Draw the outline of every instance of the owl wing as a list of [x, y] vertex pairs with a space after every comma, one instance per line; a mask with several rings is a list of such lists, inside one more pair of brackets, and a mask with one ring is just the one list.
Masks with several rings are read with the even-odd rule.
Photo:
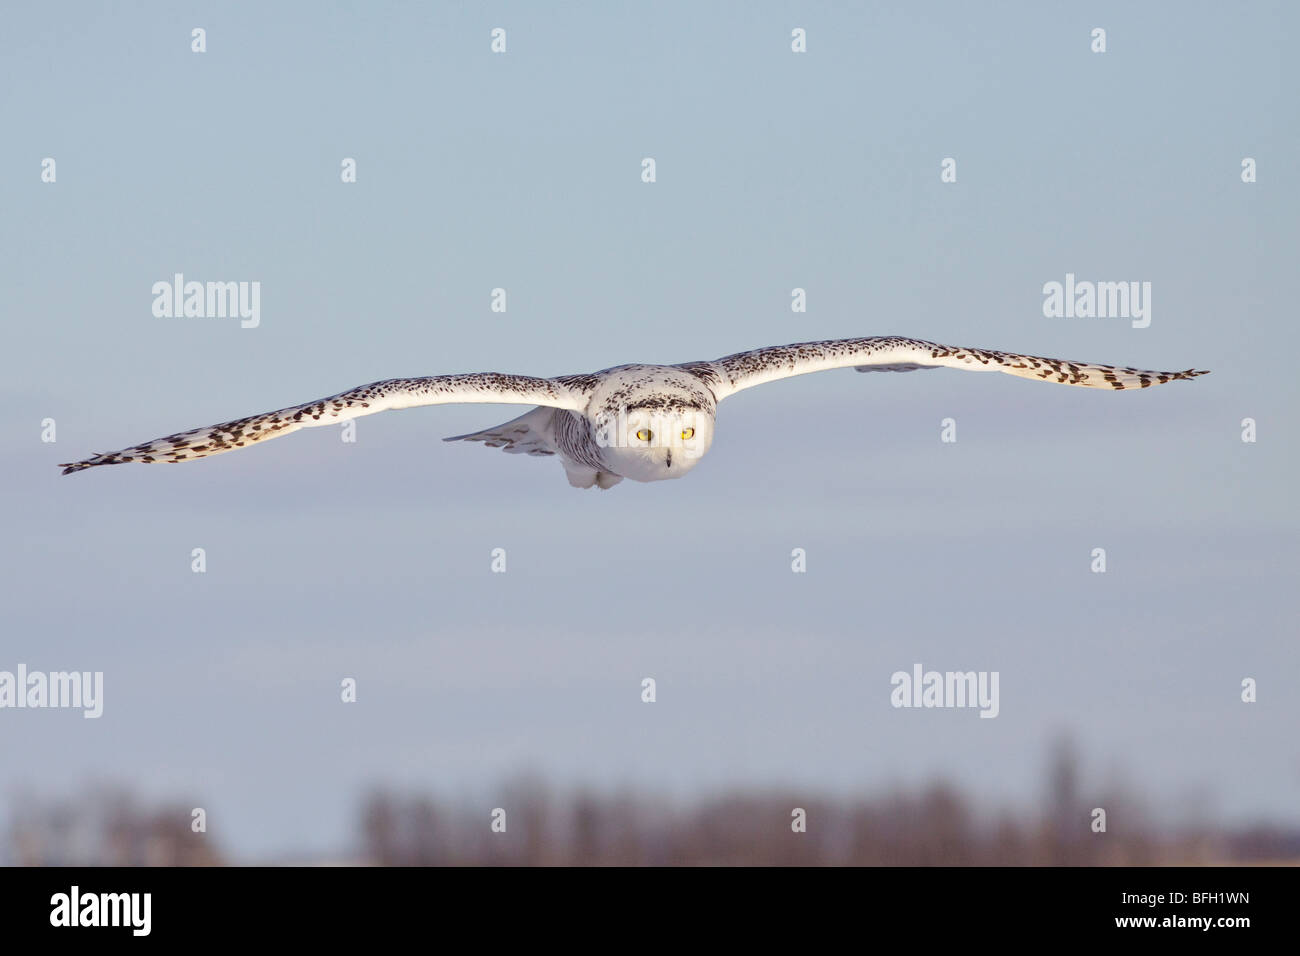
[[921, 340], [898, 337], [871, 337], [820, 341], [764, 348], [734, 354], [709, 362], [688, 363], [679, 367], [693, 372], [708, 381], [719, 401], [744, 389], [775, 380], [830, 369], [852, 367], [859, 371], [906, 371], [941, 367], [1000, 372], [1062, 384], [1111, 389], [1142, 388], [1175, 380], [1192, 378], [1207, 372], [1193, 369], [1177, 372], [1161, 372], [1086, 363], [982, 349], [947, 346]]
[[383, 411], [428, 405], [463, 403], [525, 404], [577, 410], [585, 409], [590, 386], [584, 377], [548, 379], [498, 373], [475, 373], [386, 380], [368, 384], [316, 401], [227, 422], [173, 434], [118, 451], [98, 454], [80, 461], [61, 465], [64, 475], [95, 466], [132, 462], [155, 463], [178, 463], [230, 451], [308, 427], [331, 424]]
[[502, 449], [508, 454], [526, 454], [534, 456], [550, 456], [555, 454], [551, 436], [551, 421], [557, 410], [551, 407], [539, 407], [505, 423], [481, 431], [443, 438], [445, 442], [460, 441], [482, 441], [489, 447]]

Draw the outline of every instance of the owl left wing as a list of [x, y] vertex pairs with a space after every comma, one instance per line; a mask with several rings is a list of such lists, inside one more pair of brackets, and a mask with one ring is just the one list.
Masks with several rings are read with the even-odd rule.
[[1207, 372], [1193, 369], [1176, 372], [1162, 372], [1077, 362], [1006, 352], [950, 346], [915, 339], [884, 336], [790, 344], [737, 353], [709, 362], [688, 363], [678, 366], [699, 376], [708, 383], [719, 401], [740, 391], [775, 380], [830, 369], [852, 367], [859, 371], [911, 371], [919, 369], [946, 367], [979, 371], [995, 371], [1062, 384], [1115, 390], [1146, 387], [1175, 380], [1190, 379]]

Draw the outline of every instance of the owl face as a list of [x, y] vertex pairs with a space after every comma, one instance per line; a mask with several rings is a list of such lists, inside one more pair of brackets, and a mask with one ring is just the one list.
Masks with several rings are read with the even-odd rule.
[[602, 417], [596, 422], [595, 437], [603, 458], [615, 473], [637, 481], [654, 481], [681, 477], [694, 467], [708, 450], [713, 440], [714, 418], [710, 411], [700, 407], [661, 405], [657, 407], [636, 407], [620, 409], [617, 413]]

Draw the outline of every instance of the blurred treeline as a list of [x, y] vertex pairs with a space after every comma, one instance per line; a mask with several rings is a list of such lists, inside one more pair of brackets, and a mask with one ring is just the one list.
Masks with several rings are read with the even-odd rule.
[[[124, 790], [96, 790], [64, 801], [18, 799], [0, 848], [0, 861], [13, 865], [217, 865], [225, 863], [332, 863], [393, 866], [412, 865], [1174, 865], [1300, 862], [1300, 829], [1261, 826], [1229, 828], [1206, 821], [1204, 811], [1170, 810], [1144, 804], [1123, 785], [1111, 784], [1093, 792], [1082, 780], [1074, 750], [1064, 741], [1054, 748], [1042, 792], [1024, 800], [1033, 810], [982, 809], [949, 784], [860, 798], [817, 796], [802, 790], [736, 791], [682, 805], [644, 793], [603, 794], [553, 791], [537, 778], [522, 777], [505, 786], [496, 801], [452, 803], [377, 786], [361, 803], [355, 845], [328, 854], [266, 860], [228, 859], [205, 833], [193, 832], [192, 804], [144, 808]], [[1094, 809], [1106, 809], [1106, 832], [1093, 832]], [[805, 811], [806, 833], [792, 830], [795, 808]], [[493, 832], [495, 809], [504, 810], [505, 832]]]

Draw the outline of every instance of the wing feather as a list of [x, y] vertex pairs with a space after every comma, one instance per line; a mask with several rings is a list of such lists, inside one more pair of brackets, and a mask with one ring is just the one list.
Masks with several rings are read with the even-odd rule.
[[227, 452], [307, 427], [327, 425], [383, 411], [428, 405], [463, 403], [526, 404], [577, 410], [586, 408], [588, 392], [577, 379], [548, 379], [498, 373], [475, 373], [385, 380], [368, 384], [317, 401], [174, 434], [117, 451], [98, 454], [83, 460], [60, 465], [66, 474], [97, 466], [132, 462], [153, 463], [177, 463]]
[[477, 432], [447, 437], [443, 441], [482, 441], [489, 447], [502, 449], [508, 454], [526, 454], [534, 456], [550, 456], [556, 454], [551, 439], [551, 421], [557, 410], [549, 407], [540, 407], [532, 410], [510, 421]]
[[689, 363], [680, 367], [691, 370], [708, 381], [719, 401], [737, 392], [775, 380], [824, 370], [852, 367], [859, 371], [910, 371], [918, 369], [944, 367], [981, 371], [995, 371], [1062, 384], [1117, 390], [1144, 387], [1208, 374], [1195, 368], [1177, 372], [1162, 372], [1070, 361], [1007, 352], [950, 346], [904, 337], [869, 337], [790, 344], [738, 353], [709, 362]]

